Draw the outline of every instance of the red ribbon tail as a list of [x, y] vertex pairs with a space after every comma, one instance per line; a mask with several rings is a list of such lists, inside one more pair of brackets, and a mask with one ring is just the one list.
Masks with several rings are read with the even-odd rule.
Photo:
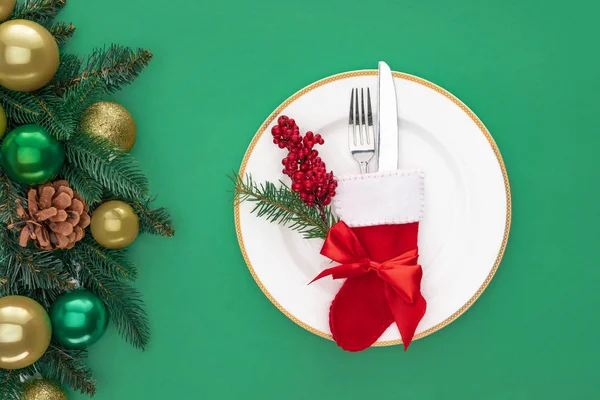
[[307, 284], [309, 285], [315, 282], [316, 281], [321, 279], [327, 276], [332, 275], [337, 267], [334, 267], [324, 270], [320, 273], [311, 281]]
[[416, 329], [419, 323], [425, 314], [427, 306], [426, 301], [420, 292], [417, 293], [412, 303], [407, 303], [404, 298], [397, 293], [390, 285], [386, 285], [384, 289], [389, 306], [403, 341], [404, 351], [406, 351], [411, 343], [415, 334]]

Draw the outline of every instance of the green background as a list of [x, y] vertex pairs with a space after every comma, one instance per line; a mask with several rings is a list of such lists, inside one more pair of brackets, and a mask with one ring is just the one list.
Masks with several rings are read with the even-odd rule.
[[[151, 179], [153, 191], [160, 194], [157, 204], [170, 207], [178, 230], [174, 239], [143, 236], [133, 245], [132, 254], [140, 269], [138, 288], [143, 292], [151, 320], [152, 342], [147, 352], [137, 351], [121, 340], [113, 329], [91, 349], [90, 362], [98, 380], [97, 400], [146, 399], [566, 399], [600, 399], [598, 321], [600, 268], [597, 261], [599, 209], [598, 169], [600, 68], [598, 15], [600, 8], [597, 1], [355, 1], [307, 0], [289, 1], [80, 0], [70, 2], [60, 19], [74, 22], [79, 29], [67, 49], [87, 54], [93, 47], [112, 42], [152, 49], [156, 59], [136, 82], [114, 97], [132, 112], [138, 126], [138, 140], [133, 152]], [[400, 347], [376, 348], [356, 354], [345, 353], [331, 342], [310, 334], [286, 318], [263, 295], [250, 276], [237, 247], [227, 173], [238, 167], [249, 141], [266, 116], [289, 95], [313, 81], [343, 71], [375, 67], [381, 58], [395, 69], [420, 76], [451, 91], [475, 111], [495, 137], [508, 168], [513, 193], [513, 224], [508, 249], [499, 271], [486, 292], [468, 312], [447, 328], [414, 343], [406, 354]]]

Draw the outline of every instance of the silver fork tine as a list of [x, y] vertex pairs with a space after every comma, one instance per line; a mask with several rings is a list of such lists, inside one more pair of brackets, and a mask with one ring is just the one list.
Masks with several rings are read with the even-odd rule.
[[[375, 153], [375, 142], [373, 128], [373, 123], [370, 94], [370, 89], [367, 87], [367, 104], [365, 107], [365, 92], [364, 88], [352, 88], [351, 95], [348, 123], [348, 142], [350, 151], [353, 157], [359, 164], [361, 173], [368, 173], [368, 165]], [[360, 92], [360, 105], [359, 102], [359, 90]]]
[[355, 120], [354, 125], [355, 123], [355, 130], [356, 144], [363, 144], [362, 132], [361, 130], [360, 121], [359, 100], [358, 93], [359, 91], [357, 87], [355, 90], [354, 106]]
[[367, 143], [369, 144], [374, 143], [375, 139], [373, 124], [373, 120], [371, 103], [370, 88], [367, 88]]
[[365, 103], [364, 100], [364, 88], [361, 88], [361, 142], [362, 144], [369, 143], [367, 128], [366, 123]]
[[355, 147], [357, 143], [356, 140], [354, 120], [354, 89], [352, 89], [351, 96], [350, 106], [349, 117], [349, 126], [348, 130], [349, 134], [349, 140]]

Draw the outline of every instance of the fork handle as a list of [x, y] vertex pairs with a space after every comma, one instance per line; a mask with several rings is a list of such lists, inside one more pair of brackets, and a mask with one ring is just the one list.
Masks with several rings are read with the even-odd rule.
[[368, 172], [368, 162], [359, 162], [360, 173], [363, 174], [369, 173]]

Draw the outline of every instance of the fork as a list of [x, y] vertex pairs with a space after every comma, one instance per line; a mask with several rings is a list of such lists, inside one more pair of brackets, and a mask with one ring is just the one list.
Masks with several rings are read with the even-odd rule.
[[349, 137], [348, 139], [350, 152], [354, 158], [359, 164], [361, 174], [368, 173], [368, 165], [375, 153], [375, 142], [371, 104], [370, 88], [366, 88], [367, 96], [367, 108], [365, 113], [365, 103], [364, 88], [360, 88], [360, 109], [359, 106], [359, 88], [354, 88], [351, 93], [348, 133]]

